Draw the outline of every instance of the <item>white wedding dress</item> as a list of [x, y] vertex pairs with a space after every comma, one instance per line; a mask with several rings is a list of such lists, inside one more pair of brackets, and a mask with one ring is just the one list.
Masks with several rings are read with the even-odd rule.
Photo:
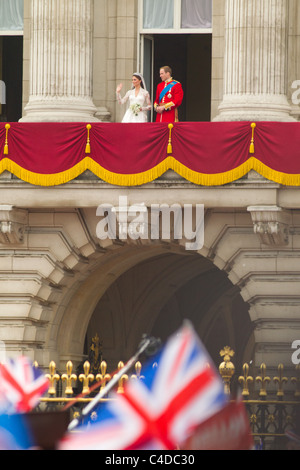
[[[128, 104], [128, 107], [122, 121], [124, 123], [142, 123], [147, 122], [147, 111], [151, 110], [151, 102], [149, 92], [141, 87], [137, 96], [135, 94], [135, 89], [129, 90], [126, 94], [122, 99], [120, 93], [117, 93], [117, 97], [119, 104]], [[134, 110], [139, 107], [135, 105], [140, 105], [141, 111]]]

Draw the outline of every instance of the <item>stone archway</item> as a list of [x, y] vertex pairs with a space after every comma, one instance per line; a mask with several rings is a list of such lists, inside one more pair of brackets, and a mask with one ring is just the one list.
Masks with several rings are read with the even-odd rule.
[[[63, 363], [70, 359], [75, 363], [81, 362], [85, 344], [88, 345], [96, 331], [102, 339], [105, 335], [106, 344], [104, 353], [110, 361], [125, 360], [134, 353], [142, 335], [154, 333], [162, 337], [161, 318], [167, 318], [166, 323], [173, 322], [171, 308], [172, 303], [176, 306], [176, 294], [184, 299], [184, 293], [198, 288], [194, 283], [205, 284], [203, 296], [194, 300], [200, 304], [205, 301], [204, 313], [197, 315], [194, 305], [194, 313], [180, 311], [180, 319], [191, 318], [205, 343], [209, 345], [211, 351], [215, 356], [227, 343], [236, 350], [240, 361], [248, 359], [252, 352], [247, 346], [252, 326], [248, 314], [248, 307], [240, 295], [239, 274], [228, 262], [233, 250], [242, 251], [242, 242], [248, 243], [256, 240], [252, 227], [242, 228], [236, 226], [237, 214], [217, 213], [206, 214], [206, 244], [199, 252], [186, 250], [184, 245], [172, 240], [163, 241], [159, 240], [128, 240], [122, 243], [117, 241], [105, 243], [99, 251], [95, 247], [89, 252], [88, 263], [81, 267], [75, 281], [62, 298], [55, 312], [52, 331], [49, 335], [53, 337], [58, 360]], [[85, 222], [90, 227], [96, 227], [95, 213], [89, 211], [84, 213]], [[137, 290], [138, 296], [133, 295], [132, 286], [126, 286], [126, 282], [131, 282], [135, 286], [145, 278], [145, 272], [149, 278]], [[239, 343], [234, 324], [246, 326], [246, 332]], [[237, 304], [235, 310], [236, 314], [232, 316], [232, 306]], [[247, 223], [251, 222], [249, 215], [245, 213]], [[94, 327], [93, 322], [98, 317], [98, 325]], [[217, 285], [213, 283], [216, 276], [219, 280]], [[206, 284], [208, 274], [212, 279]], [[164, 336], [171, 332], [165, 331]]]
[[[299, 326], [298, 232], [291, 233], [288, 246], [275, 245], [265, 246], [254, 232], [252, 218], [248, 211], [210, 210], [205, 213], [205, 246], [198, 252], [190, 253], [173, 240], [146, 240], [142, 243], [114, 241], [104, 244], [94, 235], [97, 222], [96, 211], [92, 208], [88, 210], [65, 209], [28, 211], [28, 227], [24, 236], [24, 245], [6, 252], [2, 263], [5, 280], [2, 284], [5, 294], [4, 301], [6, 323], [2, 325], [2, 339], [6, 342], [8, 353], [15, 354], [21, 351], [46, 368], [51, 359], [64, 366], [67, 359], [76, 363], [81, 362], [90, 321], [99, 302], [113, 285], [116, 289], [116, 281], [135, 267], [159, 257], [177, 256], [174, 268], [170, 265], [168, 279], [174, 279], [174, 289], [162, 289], [153, 310], [157, 317], [143, 309], [145, 322], [136, 322], [127, 331], [129, 340], [117, 343], [122, 345], [117, 358], [126, 359], [131, 351], [127, 344], [136, 345], [142, 333], [158, 330], [160, 314], [167, 318], [178, 308], [177, 294], [183, 289], [187, 293], [186, 282], [197, 278], [202, 269], [215, 269], [229, 282], [228, 289], [215, 303], [205, 309], [206, 313], [197, 326], [208, 345], [224, 329], [223, 325], [232, 323], [230, 301], [237, 313], [233, 322], [244, 327], [238, 312], [241, 305], [249, 305], [249, 314], [254, 330], [253, 339], [254, 357], [250, 345], [244, 350], [241, 345], [235, 344], [232, 325], [228, 330], [228, 341], [233, 348], [245, 351], [244, 361], [253, 358], [253, 364], [291, 364], [291, 344], [298, 336]], [[142, 303], [149, 306], [154, 299], [153, 294], [163, 273], [159, 271], [143, 292]], [[121, 325], [115, 330], [116, 341], [122, 339], [126, 330]], [[197, 266], [193, 273], [190, 260], [202, 259], [201, 269]], [[240, 293], [239, 302], [234, 300], [235, 291]], [[208, 291], [214, 300], [212, 286]], [[186, 273], [181, 279], [178, 273]]]
[[220, 360], [219, 351], [228, 344], [236, 351], [238, 362], [245, 360], [245, 356], [252, 333], [252, 326], [248, 311], [249, 307], [242, 299], [238, 288], [233, 286], [224, 273], [214, 266], [212, 262], [197, 254], [185, 256], [175, 251], [171, 251], [144, 260], [126, 271], [108, 288], [97, 304], [87, 328], [86, 346], [91, 345], [91, 340], [97, 333], [102, 343], [103, 358], [115, 367], [120, 360], [126, 360], [134, 354], [144, 333], [153, 335], [165, 341], [167, 337], [179, 328], [186, 318], [191, 321], [216, 363]]
[[[229, 305], [231, 300], [230, 290], [235, 288], [240, 294], [240, 305], [250, 304], [249, 315], [254, 327], [253, 341], [248, 344], [235, 342], [232, 325], [228, 330], [227, 338], [230, 346], [243, 352], [243, 357], [239, 357], [239, 361], [264, 361], [265, 350], [268, 355], [266, 363], [270, 363], [268, 352], [276, 346], [272, 343], [271, 330], [264, 329], [262, 337], [261, 329], [257, 327], [257, 319], [262, 308], [264, 315], [267, 311], [264, 292], [260, 280], [264, 281], [264, 288], [273, 289], [279, 279], [275, 263], [278, 253], [261, 247], [259, 238], [255, 235], [250, 214], [245, 212], [215, 211], [205, 214], [205, 246], [198, 252], [188, 253], [183, 246], [173, 240], [159, 241], [146, 240], [142, 243], [130, 241], [121, 243], [112, 241], [104, 246], [89, 245], [89, 254], [86, 264], [82, 263], [65, 295], [61, 297], [53, 316], [53, 322], [48, 331], [48, 337], [53, 343], [53, 348], [57, 353], [57, 360], [63, 363], [70, 359], [75, 363], [81, 362], [89, 324], [97, 305], [110, 288], [116, 288], [116, 281], [131, 269], [147, 261], [170, 254], [181, 254], [180, 259], [201, 258], [206, 265], [217, 270], [229, 283], [228, 291], [220, 302], [213, 305], [199, 326], [201, 335], [206, 334], [205, 343], [213, 343], [213, 338], [225, 331], [224, 325], [232, 322]], [[148, 321], [133, 323], [128, 329], [123, 322], [125, 317], [114, 318], [114, 324], [109, 328], [113, 333], [114, 341], [110, 347], [113, 352], [117, 343], [119, 350], [109, 355], [113, 361], [126, 360], [132, 353], [143, 333], [150, 333], [154, 327], [153, 314], [149, 312], [142, 317]], [[155, 315], [159, 314], [162, 306], [166, 303], [165, 291], [161, 290], [162, 296], [155, 309]], [[154, 300], [150, 290], [145, 289], [144, 305], [148, 305]], [[90, 219], [85, 215], [87, 225], [96, 227], [95, 216], [90, 210]], [[237, 311], [234, 323], [244, 324]], [[193, 277], [190, 265], [186, 263], [186, 273]], [[222, 340], [215, 348], [214, 352], [225, 345]], [[155, 287], [159, 276], [154, 276], [151, 282]], [[176, 285], [176, 291], [185, 283], [183, 278], [180, 283]], [[179, 268], [170, 273], [171, 277], [180, 272]], [[259, 325], [264, 325], [263, 317]], [[278, 363], [278, 359], [274, 354], [274, 360]]]

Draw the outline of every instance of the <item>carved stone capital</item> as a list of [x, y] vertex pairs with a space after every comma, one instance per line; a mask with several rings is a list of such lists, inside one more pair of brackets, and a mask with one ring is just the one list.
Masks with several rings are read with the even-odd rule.
[[23, 243], [24, 237], [24, 233], [25, 229], [28, 224], [28, 211], [16, 208], [10, 205], [0, 205], [0, 244], [19, 244]]
[[260, 238], [262, 243], [271, 246], [286, 246], [289, 242], [289, 228], [291, 220], [291, 214], [288, 212], [277, 206], [251, 206], [247, 209], [251, 214], [254, 227], [254, 231]]

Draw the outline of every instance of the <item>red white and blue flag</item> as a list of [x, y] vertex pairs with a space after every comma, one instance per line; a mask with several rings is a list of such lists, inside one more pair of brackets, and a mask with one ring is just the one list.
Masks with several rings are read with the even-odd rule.
[[0, 411], [2, 414], [25, 413], [32, 411], [38, 404], [40, 399], [49, 387], [49, 381], [41, 371], [35, 367], [29, 359], [25, 357], [20, 357], [16, 359], [9, 359], [6, 363], [0, 364]]
[[13, 415], [0, 415], [0, 451], [23, 450], [32, 449], [34, 445], [34, 440], [30, 429], [26, 421], [26, 416], [23, 414], [15, 414]]
[[60, 444], [60, 450], [70, 450], [74, 449], [83, 450], [93, 449], [114, 450], [144, 450], [148, 449], [165, 450], [175, 449], [188, 439], [197, 426], [208, 419], [224, 407], [228, 403], [228, 398], [224, 391], [224, 385], [209, 356], [189, 323], [185, 323], [180, 331], [171, 337], [164, 348], [155, 359], [156, 367], [151, 364], [143, 371], [144, 380], [129, 381], [125, 386], [124, 394], [114, 396], [115, 400], [100, 406], [98, 410], [99, 417], [97, 422], [91, 425], [77, 429], [74, 433], [70, 432]]

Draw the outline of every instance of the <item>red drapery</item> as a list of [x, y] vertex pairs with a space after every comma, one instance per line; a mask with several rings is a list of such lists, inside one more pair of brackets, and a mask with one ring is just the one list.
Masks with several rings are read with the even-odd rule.
[[34, 185], [49, 186], [62, 184], [72, 180], [88, 169], [108, 183], [124, 186], [141, 185], [154, 180], [168, 170], [172, 169], [192, 183], [207, 186], [227, 184], [240, 178], [253, 169], [270, 180], [286, 185], [300, 186], [300, 123], [281, 123], [271, 122], [190, 123], [176, 123], [172, 126], [160, 123], [138, 124], [98, 123], [90, 125], [83, 123], [13, 123], [0, 125], [0, 174], [7, 169], [21, 179]]

